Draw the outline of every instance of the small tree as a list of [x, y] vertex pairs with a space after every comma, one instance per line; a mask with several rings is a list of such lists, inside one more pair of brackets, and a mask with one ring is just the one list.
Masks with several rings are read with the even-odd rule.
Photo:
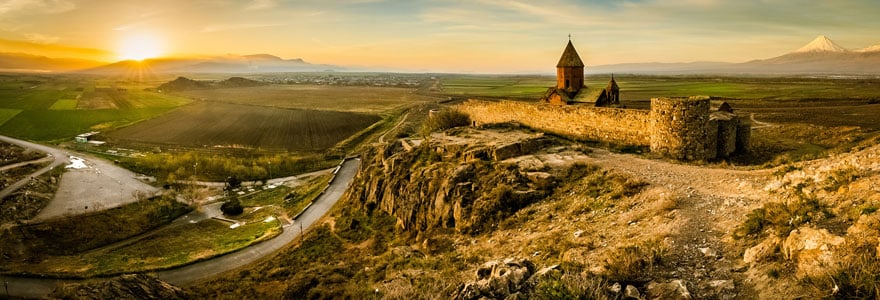
[[235, 197], [231, 197], [231, 198], [221, 205], [221, 210], [224, 215], [234, 216], [243, 213], [243, 208], [239, 200]]
[[241, 187], [241, 180], [236, 177], [238, 176], [232, 175], [234, 176], [229, 176], [226, 181], [226, 185], [225, 190], [233, 190], [238, 188]]

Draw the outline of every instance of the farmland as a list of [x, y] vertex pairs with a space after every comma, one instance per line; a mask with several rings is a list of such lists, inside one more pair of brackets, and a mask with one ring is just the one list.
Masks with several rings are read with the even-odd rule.
[[129, 141], [202, 147], [253, 148], [282, 149], [293, 151], [318, 150], [327, 148], [381, 119], [376, 116], [356, 113], [272, 108], [248, 105], [200, 102], [182, 108], [166, 115], [108, 133], [108, 137], [113, 141], [122, 142]]
[[69, 75], [39, 76], [33, 75], [3, 76], [0, 82], [0, 134], [37, 141], [57, 141], [70, 138], [79, 133], [95, 130], [106, 130], [146, 120], [165, 113], [174, 108], [189, 103], [187, 98], [145, 91], [140, 83], [116, 82], [105, 79]]
[[185, 96], [206, 101], [285, 108], [341, 111], [365, 113], [382, 113], [414, 103], [422, 101], [434, 100], [434, 98], [416, 94], [415, 89], [405, 88], [346, 86], [312, 85], [270, 85], [264, 86], [241, 88], [211, 89], [186, 91], [178, 94]]
[[[873, 99], [880, 98], [880, 80], [872, 79], [838, 79], [792, 78], [728, 77], [672, 77], [618, 75], [614, 76], [620, 86], [622, 101], [648, 100], [653, 97], [668, 96], [666, 97], [705, 95], [722, 98], [737, 99], [789, 101], [808, 99]], [[456, 96], [487, 97], [538, 98], [550, 87], [555, 85], [555, 77], [547, 76], [482, 76], [448, 75], [442, 78], [443, 93]], [[610, 75], [593, 75], [585, 77], [585, 86], [604, 88], [610, 79]]]

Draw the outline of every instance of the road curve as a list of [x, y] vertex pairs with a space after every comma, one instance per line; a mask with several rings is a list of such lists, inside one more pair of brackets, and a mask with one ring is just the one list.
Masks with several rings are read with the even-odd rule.
[[[176, 285], [183, 285], [249, 264], [277, 251], [301, 235], [300, 228], [307, 229], [314, 224], [329, 211], [345, 192], [357, 173], [360, 161], [358, 157], [343, 162], [334, 180], [330, 184], [325, 192], [315, 200], [313, 204], [295, 220], [293, 224], [286, 225], [283, 232], [273, 239], [259, 243], [238, 251], [211, 259], [182, 267], [158, 272], [155, 273], [159, 278]], [[0, 284], [5, 283], [8, 287], [9, 296], [32, 298], [41, 298], [47, 295], [59, 285], [68, 282], [75, 282], [75, 280], [65, 280], [41, 278], [26, 278], [6, 276], [0, 276]], [[0, 296], [5, 291], [0, 289]]]
[[0, 199], [4, 198], [25, 185], [32, 179], [29, 178], [39, 176], [60, 165], [69, 163], [66, 152], [58, 149], [13, 138], [0, 135], [0, 141], [16, 145], [45, 153], [54, 158], [54, 161], [46, 167], [42, 168], [31, 174], [24, 179], [12, 184], [4, 189], [0, 191]]

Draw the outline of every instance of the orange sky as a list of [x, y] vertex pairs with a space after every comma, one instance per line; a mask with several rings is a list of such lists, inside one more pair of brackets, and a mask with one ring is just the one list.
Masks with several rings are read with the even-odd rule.
[[833, 1], [744, 0], [740, 1], [704, 0], [563, 0], [529, 1], [478, 0], [470, 1], [442, 0], [316, 0], [192, 1], [68, 0], [7, 0], [0, 3], [0, 52], [20, 52], [57, 57], [63, 56], [108, 61], [126, 58], [125, 39], [141, 36], [152, 36], [152, 46], [165, 55], [179, 56], [269, 53], [286, 58], [300, 58], [313, 63], [380, 68], [395, 71], [478, 72], [543, 72], [557, 60], [569, 33], [587, 65], [639, 62], [743, 61], [776, 56], [796, 49], [822, 33], [851, 49], [880, 44], [880, 19], [874, 16], [880, 9], [880, 2], [871, 0]]

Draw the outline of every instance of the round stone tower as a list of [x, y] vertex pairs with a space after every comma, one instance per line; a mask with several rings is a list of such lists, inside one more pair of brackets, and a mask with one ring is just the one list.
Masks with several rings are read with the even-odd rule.
[[710, 158], [709, 143], [710, 138], [709, 127], [709, 97], [692, 97], [688, 98], [651, 98], [651, 129], [650, 150], [666, 156], [681, 160], [704, 160]]

